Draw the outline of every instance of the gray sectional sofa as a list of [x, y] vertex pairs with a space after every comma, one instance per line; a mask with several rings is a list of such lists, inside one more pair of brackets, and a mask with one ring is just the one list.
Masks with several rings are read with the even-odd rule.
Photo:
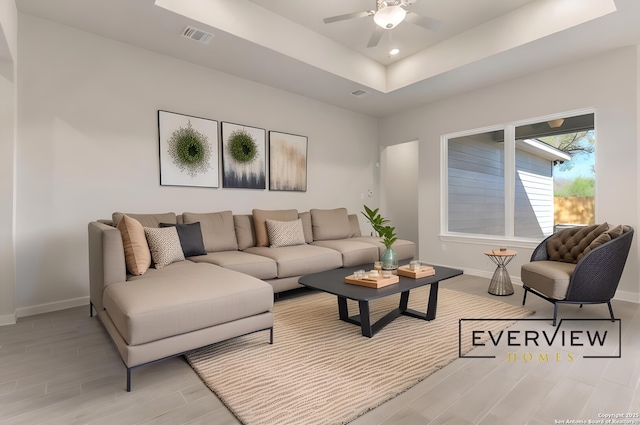
[[[220, 341], [258, 331], [270, 330], [270, 344], [273, 340], [273, 312], [274, 294], [301, 287], [298, 280], [301, 275], [377, 261], [385, 247], [376, 236], [362, 236], [357, 215], [349, 213], [343, 208], [328, 210], [313, 209], [307, 212], [292, 210], [253, 210], [252, 214], [235, 215], [230, 211], [207, 213], [124, 214], [115, 212], [111, 219], [91, 222], [88, 226], [91, 312], [95, 311], [117, 347], [127, 369], [127, 391], [131, 391], [131, 369]], [[399, 239], [394, 245], [400, 259], [414, 258], [415, 243]], [[144, 231], [141, 244], [131, 243], [132, 234], [139, 236]]]

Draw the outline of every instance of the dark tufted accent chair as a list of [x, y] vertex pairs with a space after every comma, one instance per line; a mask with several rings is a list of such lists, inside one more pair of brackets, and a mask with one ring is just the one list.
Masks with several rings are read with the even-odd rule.
[[633, 238], [634, 229], [629, 226], [610, 227], [605, 223], [601, 225], [566, 229], [550, 236], [541, 242], [534, 251], [530, 262], [522, 266], [521, 274], [524, 290], [523, 305], [525, 304], [527, 293], [531, 292], [554, 304], [553, 326], [556, 325], [558, 305], [562, 303], [579, 304], [590, 304], [607, 303], [612, 321], [614, 316], [610, 301], [614, 295], [623, 271]]

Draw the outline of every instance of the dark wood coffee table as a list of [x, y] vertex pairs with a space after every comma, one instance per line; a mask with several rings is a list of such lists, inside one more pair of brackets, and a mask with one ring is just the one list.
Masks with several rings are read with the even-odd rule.
[[[404, 315], [428, 321], [434, 320], [436, 316], [438, 289], [438, 282], [463, 274], [461, 270], [438, 266], [433, 266], [436, 271], [435, 275], [417, 279], [401, 276], [398, 283], [380, 288], [373, 288], [345, 283], [343, 279], [360, 269], [369, 270], [373, 269], [373, 263], [359, 266], [337, 269], [303, 276], [299, 279], [299, 283], [305, 286], [323, 291], [337, 296], [339, 316], [340, 320], [361, 326], [362, 336], [371, 337], [400, 315]], [[391, 311], [374, 323], [371, 323], [369, 305], [369, 301], [399, 293], [401, 294], [399, 307]], [[425, 313], [414, 310], [408, 308], [410, 290], [426, 285], [431, 285], [427, 308]], [[347, 299], [358, 301], [360, 315], [349, 316], [347, 303]]]

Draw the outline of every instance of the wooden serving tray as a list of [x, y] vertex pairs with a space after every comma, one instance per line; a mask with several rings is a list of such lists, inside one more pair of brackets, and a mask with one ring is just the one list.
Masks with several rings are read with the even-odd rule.
[[424, 266], [424, 265], [420, 268], [415, 270], [411, 270], [407, 264], [402, 266], [398, 267], [397, 271], [398, 275], [400, 275], [416, 279], [424, 277], [431, 276], [435, 274], [435, 269], [430, 266]]
[[396, 274], [389, 277], [371, 277], [359, 279], [355, 279], [353, 274], [349, 276], [345, 277], [345, 283], [374, 288], [379, 288], [394, 284], [399, 282], [399, 278]]

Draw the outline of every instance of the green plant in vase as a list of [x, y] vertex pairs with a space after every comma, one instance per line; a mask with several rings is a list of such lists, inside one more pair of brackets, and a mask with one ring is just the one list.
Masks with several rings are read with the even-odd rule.
[[392, 248], [393, 243], [398, 240], [395, 231], [395, 227], [389, 225], [390, 220], [383, 218], [379, 212], [379, 208], [372, 209], [364, 205], [364, 211], [362, 213], [370, 223], [372, 227], [381, 239], [386, 249], [381, 255], [380, 259], [383, 264], [383, 269], [397, 269], [398, 265], [398, 260], [397, 253]]

